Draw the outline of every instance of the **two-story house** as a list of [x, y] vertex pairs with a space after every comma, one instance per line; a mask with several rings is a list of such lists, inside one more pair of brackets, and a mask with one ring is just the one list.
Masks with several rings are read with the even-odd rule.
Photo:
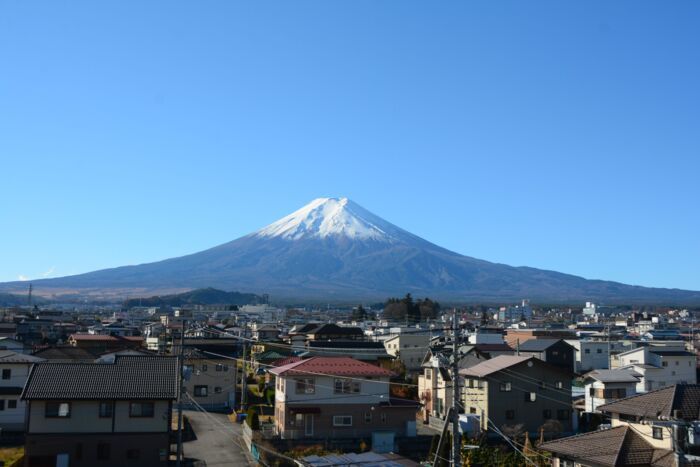
[[383, 341], [384, 346], [388, 354], [400, 360], [405, 367], [407, 371], [415, 371], [420, 369], [430, 338], [427, 332], [425, 334], [419, 333], [400, 333]]
[[218, 411], [226, 411], [235, 407], [237, 372], [236, 362], [226, 358], [211, 356], [190, 349], [184, 363], [186, 378], [184, 382], [185, 392], [190, 395], [199, 406], [207, 410]]
[[275, 424], [278, 435], [283, 439], [369, 438], [376, 432], [391, 433], [395, 436], [415, 436], [416, 426], [415, 419], [420, 403], [395, 399], [390, 396], [389, 381], [392, 373], [383, 368], [347, 357], [313, 357], [308, 359], [295, 362], [269, 370], [276, 378], [275, 405]]
[[522, 429], [536, 436], [542, 427], [549, 436], [574, 432], [577, 427], [573, 416], [571, 388], [572, 373], [531, 356], [511, 356], [501, 355], [460, 371], [460, 375], [464, 378], [464, 391], [463, 400], [466, 413], [479, 415], [482, 431], [493, 433], [492, 427], [499, 429], [522, 424]]
[[584, 375], [585, 393], [585, 412], [597, 412], [598, 407], [607, 403], [636, 394], [636, 387], [641, 377], [640, 375], [631, 370], [620, 369], [612, 370], [602, 369], [600, 370], [594, 370]]
[[596, 467], [603, 466], [618, 467], [634, 465], [638, 466], [667, 467], [682, 465], [697, 465], [697, 457], [691, 458], [685, 455], [696, 448], [693, 427], [697, 426], [700, 409], [700, 386], [679, 384], [618, 400], [597, 408], [611, 417], [611, 428], [560, 439], [544, 443], [538, 447], [552, 453], [552, 465], [556, 467], [573, 466], [587, 466]]
[[618, 357], [620, 368], [629, 369], [640, 375], [640, 380], [637, 386], [637, 392], [642, 393], [675, 384], [695, 384], [697, 380], [696, 371], [697, 359], [695, 354], [684, 350], [674, 350], [661, 346], [645, 346], [621, 353]]
[[33, 366], [22, 394], [22, 399], [28, 403], [26, 428], [25, 465], [29, 467], [67, 465], [72, 467], [87, 466], [164, 466], [168, 465], [173, 401], [179, 396], [178, 358], [155, 356], [116, 356], [111, 362], [93, 363], [38, 363]]
[[576, 350], [577, 349], [562, 339], [536, 338], [517, 344], [520, 346], [516, 349], [520, 355], [537, 357], [541, 360], [549, 363], [554, 366], [557, 366], [571, 373], [575, 372]]
[[20, 396], [25, 385], [32, 365], [43, 361], [43, 359], [33, 356], [6, 350], [0, 350], [0, 429], [3, 435], [9, 432], [20, 432], [24, 431], [26, 409], [26, 405], [25, 401], [21, 400]]
[[602, 340], [584, 339], [568, 339], [565, 341], [576, 349], [575, 356], [575, 372], [580, 374], [597, 369], [609, 369], [609, 352], [611, 345], [607, 342]]

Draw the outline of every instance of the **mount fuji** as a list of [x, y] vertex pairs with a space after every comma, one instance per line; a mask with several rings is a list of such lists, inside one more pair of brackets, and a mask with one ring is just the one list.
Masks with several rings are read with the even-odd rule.
[[[589, 280], [576, 276], [527, 267], [513, 267], [464, 256], [435, 245], [384, 220], [346, 198], [319, 198], [289, 215], [251, 234], [201, 252], [157, 262], [102, 270], [73, 276], [33, 281], [35, 291], [41, 293], [72, 293], [97, 296], [118, 296], [179, 291], [203, 287], [272, 294], [278, 298], [327, 301], [379, 300], [408, 293], [444, 300], [498, 302], [513, 301], [525, 298], [540, 302], [559, 303], [589, 300], [611, 303], [631, 303], [700, 304], [700, 292], [633, 286], [609, 281]], [[26, 290], [26, 283], [12, 282], [0, 285], [2, 291]]]

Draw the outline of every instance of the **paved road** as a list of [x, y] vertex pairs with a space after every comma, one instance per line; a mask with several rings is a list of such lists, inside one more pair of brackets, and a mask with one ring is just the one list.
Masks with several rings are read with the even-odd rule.
[[197, 439], [183, 443], [183, 451], [186, 458], [200, 460], [194, 464], [199, 467], [228, 466], [239, 466], [244, 467], [256, 465], [250, 462], [242, 446], [242, 439], [241, 426], [231, 422], [225, 414], [209, 413], [205, 414], [197, 411], [185, 411], [185, 415], [189, 420]]

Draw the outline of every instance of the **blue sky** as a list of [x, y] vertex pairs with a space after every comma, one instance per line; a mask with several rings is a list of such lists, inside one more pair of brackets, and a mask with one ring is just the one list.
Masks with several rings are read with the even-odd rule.
[[644, 285], [700, 289], [700, 85], [700, 2], [613, 1], [372, 1], [158, 2], [7, 1], [0, 5], [0, 280], [52, 277], [182, 255], [222, 243], [255, 230], [321, 196], [347, 196], [382, 217], [437, 244], [474, 257]]

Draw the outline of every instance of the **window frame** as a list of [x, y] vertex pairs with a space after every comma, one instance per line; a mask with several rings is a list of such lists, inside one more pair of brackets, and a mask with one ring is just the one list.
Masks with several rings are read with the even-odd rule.
[[209, 392], [208, 389], [208, 385], [195, 385], [193, 389], [194, 395], [196, 397], [208, 397]]
[[[100, 401], [98, 407], [98, 418], [112, 418], [114, 414], [114, 402], [112, 401]], [[107, 414], [103, 414], [103, 407], [108, 407], [109, 409]]]
[[[352, 415], [334, 415], [332, 420], [333, 426], [334, 427], [351, 427], [353, 426], [352, 422]], [[349, 421], [349, 423], [345, 423], [340, 419], [345, 419], [344, 421], [350, 420]]]
[[[62, 419], [67, 418], [71, 418], [71, 414], [72, 410], [71, 403], [67, 401], [47, 401], [45, 404], [45, 415], [44, 413], [45, 418], [58, 418]], [[67, 412], [65, 415], [61, 415], [61, 406], [65, 404], [67, 407]], [[51, 414], [48, 407], [56, 405], [56, 414]]]
[[[130, 401], [129, 406], [129, 418], [155, 418], [155, 401]], [[143, 415], [143, 413], [136, 415], [134, 413], [134, 407], [138, 405], [144, 407], [151, 407], [151, 413]]]

